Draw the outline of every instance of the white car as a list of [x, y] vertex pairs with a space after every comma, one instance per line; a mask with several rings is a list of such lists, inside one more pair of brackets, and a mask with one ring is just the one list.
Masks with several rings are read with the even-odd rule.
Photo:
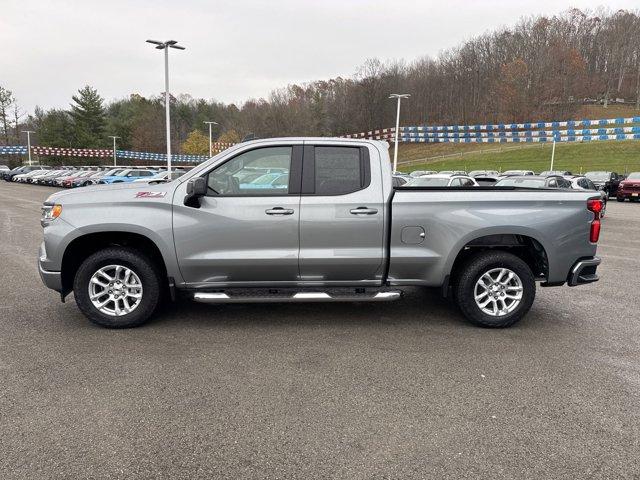
[[603, 203], [603, 208], [601, 213], [601, 217], [605, 216], [608, 197], [606, 191], [598, 189], [598, 188], [590, 179], [585, 176], [574, 176], [570, 177], [564, 177], [571, 182], [571, 189], [593, 191], [599, 193], [602, 199]]
[[25, 174], [17, 175], [13, 178], [13, 181], [16, 182], [25, 183], [29, 181], [29, 179], [37, 175], [39, 175], [48, 172], [48, 170], [47, 170], [41, 169], [43, 170], [34, 170], [30, 172]]
[[415, 170], [417, 171], [412, 171], [409, 175], [410, 177], [415, 178], [420, 177], [426, 175], [436, 174], [437, 173], [436, 171], [424, 170]]
[[532, 171], [528, 170], [507, 170], [500, 175], [505, 176], [527, 176], [534, 175], [536, 174]]
[[466, 187], [479, 186], [477, 182], [471, 177], [464, 175], [433, 174], [432, 174], [420, 177], [414, 178], [405, 184], [406, 187]]
[[0, 165], [0, 172], [4, 171], [8, 171], [11, 169], [8, 166], [4, 165]]

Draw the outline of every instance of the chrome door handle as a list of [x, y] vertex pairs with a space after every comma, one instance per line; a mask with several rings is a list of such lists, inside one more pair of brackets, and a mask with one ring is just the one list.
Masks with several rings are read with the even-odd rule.
[[351, 214], [356, 215], [372, 215], [377, 214], [378, 210], [374, 208], [363, 207], [359, 207], [357, 208], [349, 210]]
[[286, 209], [282, 207], [275, 207], [271, 209], [268, 209], [264, 212], [268, 215], [290, 215], [294, 213], [294, 209]]

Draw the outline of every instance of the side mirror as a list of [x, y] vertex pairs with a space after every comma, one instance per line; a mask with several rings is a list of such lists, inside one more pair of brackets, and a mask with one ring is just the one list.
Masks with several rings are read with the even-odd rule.
[[195, 177], [197, 178], [190, 179], [187, 184], [187, 192], [184, 200], [184, 204], [192, 207], [199, 208], [200, 206], [199, 198], [205, 196], [207, 192], [207, 183], [206, 178], [200, 177]]

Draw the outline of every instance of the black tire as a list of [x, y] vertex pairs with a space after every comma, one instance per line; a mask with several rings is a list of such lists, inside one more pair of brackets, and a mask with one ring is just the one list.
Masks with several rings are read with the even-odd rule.
[[[147, 257], [136, 249], [124, 247], [110, 247], [92, 254], [81, 264], [75, 276], [73, 286], [75, 301], [82, 313], [93, 323], [108, 328], [128, 328], [140, 326], [150, 318], [158, 305], [162, 288], [161, 277], [155, 264]], [[138, 276], [142, 285], [143, 293], [139, 303], [135, 309], [129, 313], [119, 316], [109, 315], [102, 312], [92, 303], [89, 293], [89, 283], [94, 273], [101, 268], [113, 264], [121, 265], [130, 269]]]
[[[473, 256], [462, 265], [458, 273], [456, 283], [454, 287], [455, 299], [461, 311], [470, 322], [478, 326], [490, 328], [503, 328], [511, 326], [521, 319], [530, 309], [535, 298], [536, 288], [535, 279], [528, 265], [519, 257], [504, 251], [483, 251]], [[482, 275], [495, 268], [506, 268], [512, 271], [519, 277], [522, 284], [522, 298], [513, 311], [501, 316], [494, 316], [486, 313], [476, 304], [475, 293], [476, 284]]]
[[617, 202], [624, 202], [625, 200], [625, 198], [620, 196], [617, 196], [616, 198]]

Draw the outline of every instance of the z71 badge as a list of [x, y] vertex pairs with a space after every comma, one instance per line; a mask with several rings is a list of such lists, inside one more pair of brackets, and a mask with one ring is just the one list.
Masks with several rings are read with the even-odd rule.
[[161, 198], [165, 196], [167, 192], [147, 192], [143, 191], [141, 192], [137, 192], [135, 196], [135, 198]]

